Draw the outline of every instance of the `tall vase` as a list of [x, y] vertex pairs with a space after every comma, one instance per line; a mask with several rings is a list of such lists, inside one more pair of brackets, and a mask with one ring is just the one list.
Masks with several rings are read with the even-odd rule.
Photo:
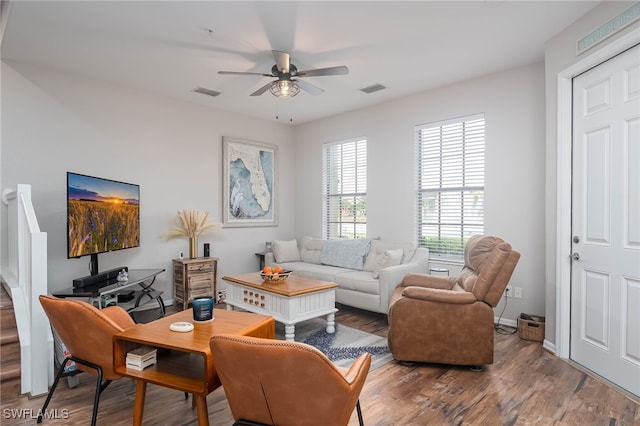
[[189, 255], [190, 259], [194, 259], [197, 258], [197, 238], [195, 237], [190, 237], [189, 240]]

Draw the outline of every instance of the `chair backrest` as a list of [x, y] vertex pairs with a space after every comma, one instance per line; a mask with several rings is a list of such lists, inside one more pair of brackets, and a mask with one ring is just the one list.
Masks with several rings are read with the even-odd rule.
[[473, 293], [478, 300], [482, 300], [495, 308], [506, 287], [520, 257], [520, 253], [512, 249], [511, 245], [500, 238], [491, 236], [477, 235], [470, 238], [465, 246], [464, 257], [464, 266], [457, 279], [458, 284], [468, 291]]
[[[102, 311], [83, 301], [57, 298], [52, 296], [40, 295], [39, 300], [51, 324], [72, 355], [82, 360], [101, 366], [103, 371], [103, 378], [108, 381], [122, 377], [113, 371], [113, 336], [126, 328], [121, 325], [125, 321], [116, 322]], [[107, 310], [122, 310], [128, 318], [126, 311], [119, 307], [111, 307]], [[79, 365], [77, 367], [93, 374], [97, 373], [92, 369], [86, 369]], [[131, 319], [129, 325], [135, 325]]]
[[370, 355], [359, 365], [356, 361], [347, 375], [344, 370], [337, 367], [321, 352], [311, 346], [301, 343], [232, 335], [213, 336], [210, 343], [215, 367], [224, 389], [235, 420], [244, 420], [273, 425], [346, 425], [356, 405], [370, 366]]

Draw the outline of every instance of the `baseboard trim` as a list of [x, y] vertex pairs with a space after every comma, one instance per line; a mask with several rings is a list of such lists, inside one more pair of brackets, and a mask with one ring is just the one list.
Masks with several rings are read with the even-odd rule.
[[555, 355], [556, 355], [556, 348], [555, 344], [546, 339], [543, 342], [543, 348], [549, 352]]
[[504, 325], [516, 328], [518, 327], [517, 321], [515, 320], [514, 320], [503, 318], [494, 317], [494, 324], [498, 324], [498, 320], [500, 323], [500, 325]]
[[[544, 338], [543, 344], [543, 348], [552, 354], [556, 355], [556, 347], [554, 343]], [[514, 320], [502, 318], [500, 320], [500, 325], [509, 326], [518, 329], [518, 321]], [[494, 324], [498, 324], [499, 317], [494, 317]]]

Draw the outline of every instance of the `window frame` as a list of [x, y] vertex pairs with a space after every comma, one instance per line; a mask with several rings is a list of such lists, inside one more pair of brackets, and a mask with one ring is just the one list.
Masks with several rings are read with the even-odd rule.
[[[365, 238], [367, 231], [366, 210], [367, 186], [367, 137], [356, 137], [340, 141], [324, 143], [322, 147], [322, 233], [323, 239], [342, 238]], [[342, 200], [351, 198], [353, 217], [351, 221], [342, 219], [347, 217], [342, 215]], [[353, 145], [353, 163], [345, 165], [344, 160], [349, 158], [345, 156], [345, 149], [349, 149]], [[344, 175], [353, 174], [353, 182], [345, 182]], [[357, 207], [361, 201], [364, 205], [364, 211], [359, 214]], [[353, 228], [353, 232], [345, 232], [345, 224]], [[337, 155], [336, 160], [338, 164], [333, 165], [330, 158]], [[344, 185], [353, 185], [350, 191], [344, 191]], [[337, 207], [339, 211], [336, 215], [331, 212]], [[339, 188], [332, 189], [332, 185], [338, 185]], [[338, 199], [337, 203], [330, 201]], [[335, 167], [341, 168], [337, 171]]]
[[[484, 205], [486, 181], [486, 118], [484, 113], [479, 113], [415, 126], [416, 171], [415, 194], [415, 239], [417, 246], [430, 248], [429, 255], [431, 260], [459, 263], [463, 261], [464, 245], [471, 236], [484, 233], [485, 217]], [[437, 212], [437, 222], [426, 220], [425, 208], [427, 199], [426, 194], [435, 194], [434, 205]], [[436, 160], [439, 166], [439, 171], [430, 174], [427, 170], [426, 158], [430, 159], [432, 163]], [[459, 222], [455, 223], [443, 221], [443, 215], [451, 217], [459, 214]], [[480, 201], [480, 207], [468, 208], [469, 197]], [[439, 181], [437, 186], [423, 186], [423, 182], [434, 179], [436, 175]], [[460, 229], [456, 236], [442, 235], [452, 231], [443, 231], [443, 228]], [[434, 146], [439, 153], [431, 157], [425, 157], [429, 150], [434, 151]], [[424, 229], [431, 226], [438, 230], [434, 235]], [[458, 166], [453, 163], [442, 164], [453, 159], [462, 163]], [[450, 198], [454, 198], [459, 193], [459, 203], [451, 202]], [[460, 184], [453, 186], [451, 182], [461, 180]], [[452, 130], [461, 125], [461, 129], [458, 133]], [[476, 216], [474, 221], [470, 217], [475, 210]], [[456, 137], [461, 140], [455, 145]], [[473, 162], [480, 160], [480, 166]], [[457, 205], [454, 210], [450, 205]], [[439, 249], [433, 249], [436, 244]], [[481, 136], [477, 133], [481, 129]]]

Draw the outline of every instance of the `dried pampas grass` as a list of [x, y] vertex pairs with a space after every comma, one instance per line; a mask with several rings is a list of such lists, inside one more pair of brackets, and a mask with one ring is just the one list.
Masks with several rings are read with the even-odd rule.
[[222, 227], [222, 224], [209, 221], [209, 213], [195, 210], [180, 210], [176, 220], [177, 226], [169, 229], [163, 233], [163, 237], [166, 239], [181, 238], [179, 237], [196, 238], [202, 234], [212, 232]]

